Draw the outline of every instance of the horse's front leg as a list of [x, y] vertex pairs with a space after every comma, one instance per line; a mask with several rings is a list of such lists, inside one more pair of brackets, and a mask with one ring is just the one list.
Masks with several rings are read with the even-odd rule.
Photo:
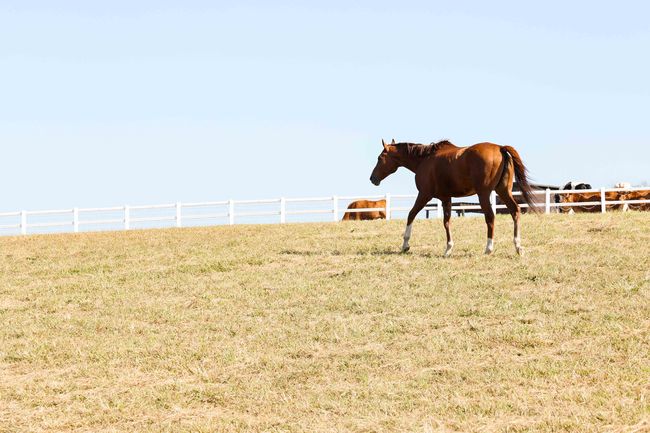
[[406, 228], [404, 233], [402, 249], [403, 254], [410, 249], [409, 242], [411, 236], [412, 224], [419, 211], [421, 211], [427, 203], [431, 197], [426, 196], [421, 193], [419, 193], [413, 206], [408, 215]]
[[412, 225], [407, 223], [407, 224], [403, 237], [403, 244], [401, 250], [402, 253], [405, 253], [409, 251], [410, 247], [409, 242], [411, 235]]
[[450, 224], [451, 212], [452, 204], [451, 199], [442, 200], [443, 212], [443, 222], [446, 233], [447, 239], [447, 243], [444, 255], [445, 258], [450, 257], [454, 244], [451, 234], [450, 228]]

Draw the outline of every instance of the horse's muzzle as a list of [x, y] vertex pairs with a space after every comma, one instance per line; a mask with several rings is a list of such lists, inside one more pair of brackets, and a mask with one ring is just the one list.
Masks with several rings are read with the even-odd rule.
[[376, 186], [379, 186], [380, 184], [380, 180], [373, 176], [371, 176], [370, 179], [371, 183]]

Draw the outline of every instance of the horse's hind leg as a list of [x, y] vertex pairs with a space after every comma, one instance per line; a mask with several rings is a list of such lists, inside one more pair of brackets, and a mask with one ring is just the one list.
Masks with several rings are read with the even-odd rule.
[[496, 192], [506, 206], [512, 217], [514, 224], [514, 243], [517, 254], [523, 255], [523, 249], [521, 245], [520, 230], [520, 210], [519, 206], [509, 190], [506, 188], [497, 188]]
[[486, 193], [479, 193], [479, 201], [480, 205], [485, 217], [485, 221], [487, 226], [487, 242], [485, 252], [487, 255], [491, 254], [494, 250], [494, 240], [493, 242], [494, 228], [495, 217], [490, 201], [490, 190]]

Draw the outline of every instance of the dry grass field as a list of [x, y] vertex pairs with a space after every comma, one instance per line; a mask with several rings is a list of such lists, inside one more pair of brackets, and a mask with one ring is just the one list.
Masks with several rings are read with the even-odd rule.
[[511, 218], [498, 216], [495, 255], [483, 256], [485, 226], [481, 218], [452, 219], [456, 248], [452, 257], [443, 260], [444, 232], [440, 221], [416, 221], [409, 254], [398, 254], [404, 221], [220, 227], [0, 238], [0, 432], [424, 432], [561, 432], [638, 432], [650, 430], [650, 213], [523, 216], [523, 241], [527, 256], [518, 258], [511, 243]]

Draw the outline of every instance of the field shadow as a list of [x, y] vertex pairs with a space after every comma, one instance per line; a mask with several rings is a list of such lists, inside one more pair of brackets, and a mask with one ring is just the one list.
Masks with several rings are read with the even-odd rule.
[[442, 252], [430, 251], [425, 250], [417, 251], [411, 250], [405, 253], [398, 249], [392, 248], [387, 248], [383, 249], [358, 249], [354, 251], [345, 252], [338, 250], [307, 250], [285, 249], [281, 250], [280, 254], [306, 257], [315, 256], [390, 256], [419, 257], [423, 258], [451, 260], [476, 256], [476, 253], [466, 250], [462, 250], [454, 251], [450, 257], [445, 258]]
[[375, 256], [379, 256], [400, 255], [405, 254], [400, 251], [395, 249], [390, 249], [385, 249], [360, 250], [344, 252], [339, 250], [307, 250], [285, 249], [281, 250], [280, 254], [287, 255], [306, 256], [304, 257], [313, 256], [366, 256], [370, 255]]
[[333, 255], [329, 253], [324, 251], [301, 250], [289, 249], [284, 249], [280, 251], [280, 254], [285, 255], [308, 256], [314, 256]]
[[387, 256], [419, 257], [423, 258], [440, 259], [452, 260], [455, 258], [464, 258], [476, 256], [475, 252], [463, 250], [454, 251], [450, 257], [446, 258], [445, 259], [443, 251], [420, 249], [413, 250], [412, 249], [405, 253], [400, 250], [386, 248], [388, 249], [360, 250], [356, 250], [356, 255]]
[[399, 255], [405, 255], [409, 253], [403, 253], [399, 250], [392, 248], [387, 248], [385, 249], [362, 250], [356, 250], [356, 255], [369, 255], [378, 256]]

